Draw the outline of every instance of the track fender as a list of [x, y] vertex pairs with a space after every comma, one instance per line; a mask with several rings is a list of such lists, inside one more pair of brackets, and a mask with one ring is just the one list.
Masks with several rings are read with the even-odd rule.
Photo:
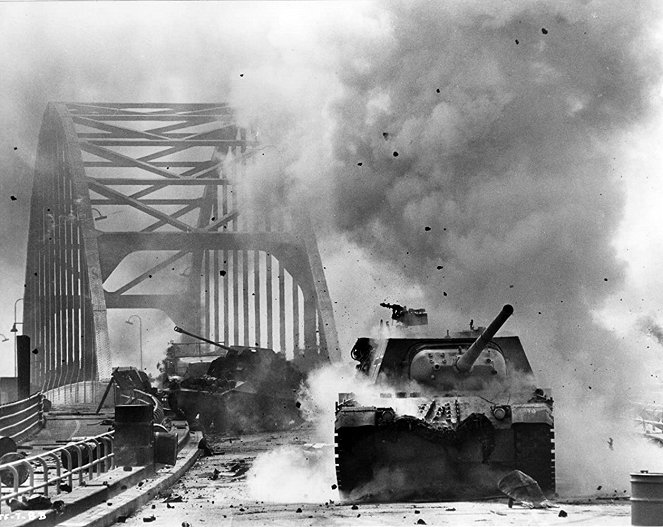
[[538, 403], [527, 403], [525, 404], [516, 404], [511, 406], [512, 422], [513, 424], [524, 423], [543, 423], [552, 427], [553, 425], [552, 409], [547, 405]]
[[376, 421], [377, 407], [350, 407], [339, 409], [336, 414], [335, 429], [337, 430], [341, 428], [349, 427], [376, 426]]

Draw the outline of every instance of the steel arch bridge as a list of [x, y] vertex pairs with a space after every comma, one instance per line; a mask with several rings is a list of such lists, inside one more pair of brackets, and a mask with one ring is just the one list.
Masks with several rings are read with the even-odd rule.
[[108, 316], [115, 309], [160, 309], [176, 324], [228, 345], [266, 346], [308, 363], [340, 359], [331, 303], [315, 239], [304, 214], [297, 211], [252, 206], [244, 185], [248, 168], [262, 148], [234, 123], [232, 108], [225, 104], [104, 103], [52, 103], [47, 107], [40, 132], [30, 216], [24, 309], [24, 332], [32, 338], [31, 388], [47, 390], [79, 381], [110, 378], [112, 366]]

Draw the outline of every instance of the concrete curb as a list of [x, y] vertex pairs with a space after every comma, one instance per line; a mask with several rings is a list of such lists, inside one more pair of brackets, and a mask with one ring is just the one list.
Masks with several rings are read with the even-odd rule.
[[95, 506], [59, 524], [65, 527], [107, 527], [117, 522], [118, 518], [130, 516], [139, 508], [155, 497], [158, 493], [170, 487], [181, 478], [200, 456], [202, 451], [198, 449], [198, 444], [202, 437], [202, 432], [190, 432], [188, 444], [181, 450], [176, 464], [172, 467], [157, 470], [154, 479], [141, 486], [135, 486], [126, 490], [113, 498], [111, 502], [106, 502]]

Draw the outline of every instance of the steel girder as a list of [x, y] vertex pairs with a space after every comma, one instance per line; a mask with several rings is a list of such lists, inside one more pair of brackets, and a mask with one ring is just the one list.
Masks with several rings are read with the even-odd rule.
[[[77, 381], [110, 377], [112, 365], [107, 313], [109, 309], [161, 308], [176, 324], [227, 344], [266, 346], [297, 356], [306, 355], [309, 360], [340, 359], [331, 303], [315, 239], [304, 214], [298, 211], [270, 211], [270, 215], [246, 214], [238, 188], [247, 162], [259, 149], [233, 121], [232, 111], [226, 104], [100, 103], [51, 103], [46, 110], [40, 135], [31, 208], [24, 308], [24, 331], [33, 338], [32, 384], [47, 389]], [[126, 263], [135, 255], [147, 251], [161, 256], [146, 266]], [[184, 266], [185, 290], [173, 291], [174, 271]], [[116, 285], [110, 291], [108, 278]]]

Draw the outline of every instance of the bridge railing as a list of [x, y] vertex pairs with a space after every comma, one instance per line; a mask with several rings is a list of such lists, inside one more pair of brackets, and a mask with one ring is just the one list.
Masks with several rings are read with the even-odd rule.
[[56, 494], [60, 494], [62, 484], [68, 484], [70, 491], [76, 485], [81, 486], [85, 484], [85, 480], [91, 480], [115, 467], [113, 443], [113, 432], [107, 432], [100, 435], [72, 442], [52, 450], [0, 465], [0, 507], [9, 500], [32, 494], [40, 489], [43, 496], [49, 496], [49, 486], [54, 485]]
[[42, 428], [44, 424], [43, 409], [43, 402], [44, 398], [42, 393], [38, 392], [23, 400], [5, 404], [0, 406], [0, 436], [10, 436], [14, 441], [19, 442], [28, 437]]
[[[92, 404], [98, 404], [104, 393], [107, 383], [95, 380], [83, 381], [65, 385], [45, 391], [44, 396], [55, 406], [66, 406]], [[112, 404], [113, 397], [108, 397], [107, 404]]]

